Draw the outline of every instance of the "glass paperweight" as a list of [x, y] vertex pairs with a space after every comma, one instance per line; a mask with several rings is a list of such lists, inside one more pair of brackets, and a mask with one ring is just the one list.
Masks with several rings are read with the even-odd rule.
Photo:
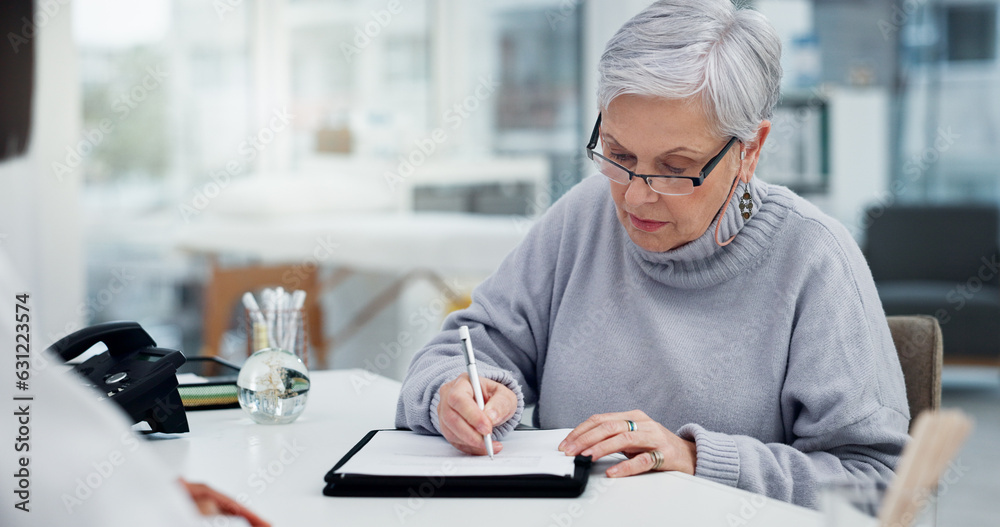
[[280, 348], [264, 348], [252, 354], [245, 362], [240, 371], [237, 382], [239, 403], [245, 412], [256, 422], [262, 424], [284, 424], [293, 422], [303, 411], [306, 405], [310, 384], [307, 368], [301, 359], [291, 352]]

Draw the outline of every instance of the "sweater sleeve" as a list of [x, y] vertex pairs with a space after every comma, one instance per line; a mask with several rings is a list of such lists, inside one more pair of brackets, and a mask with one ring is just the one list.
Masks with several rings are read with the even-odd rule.
[[421, 433], [440, 434], [437, 411], [440, 386], [467, 371], [457, 329], [467, 324], [473, 342], [480, 376], [505, 384], [518, 396], [518, 409], [507, 422], [495, 428], [494, 434], [501, 438], [519, 424], [524, 406], [537, 400], [538, 371], [547, 347], [556, 262], [562, 237], [563, 215], [572, 192], [552, 207], [531, 229], [517, 248], [508, 255], [495, 272], [474, 290], [470, 307], [447, 316], [440, 333], [414, 355], [404, 380], [397, 406], [396, 426], [411, 429]]
[[820, 226], [826, 232], [813, 232], [812, 244], [826, 245], [827, 250], [816, 251], [802, 263], [809, 269], [795, 287], [799, 288], [785, 377], [781, 393], [781, 416], [785, 432], [785, 441], [766, 443], [752, 437], [710, 431], [696, 424], [683, 425], [677, 435], [697, 443], [696, 475], [773, 498], [815, 508], [818, 504], [817, 488], [825, 481], [889, 481], [908, 436], [909, 415], [901, 369], [871, 274], [857, 246], [847, 235]]

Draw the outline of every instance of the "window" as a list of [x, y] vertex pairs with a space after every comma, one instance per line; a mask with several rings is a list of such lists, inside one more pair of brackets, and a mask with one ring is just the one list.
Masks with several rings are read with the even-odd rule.
[[946, 11], [947, 41], [947, 60], [953, 62], [980, 60], [994, 60], [996, 53], [997, 5], [965, 5], [947, 6]]
[[[434, 162], [492, 157], [534, 156], [520, 171], [541, 174], [548, 162], [552, 174], [572, 172], [555, 191], [557, 195], [579, 179], [581, 165], [571, 161], [582, 153], [579, 120], [582, 4], [553, 0], [481, 0], [456, 2], [428, 0], [152, 0], [136, 3], [125, 0], [78, 0], [73, 13], [83, 99], [84, 140], [75, 168], [83, 175], [83, 197], [89, 238], [100, 243], [87, 243], [88, 281], [95, 292], [105, 286], [109, 271], [126, 264], [137, 275], [128, 297], [120, 296], [104, 311], [92, 313], [90, 323], [124, 316], [181, 328], [187, 349], [197, 349], [197, 318], [181, 320], [177, 313], [197, 313], [197, 294], [178, 294], [202, 280], [197, 267], [172, 251], [171, 234], [180, 226], [205, 219], [212, 210], [216, 181], [238, 181], [251, 175], [275, 178], [300, 176], [339, 177], [346, 171], [325, 168], [342, 165], [365, 166], [394, 165], [437, 127], [447, 129], [447, 141], [434, 153]], [[495, 168], [473, 184], [445, 189], [445, 196], [421, 189], [413, 200], [418, 208], [465, 202], [465, 210], [487, 213], [541, 213], [545, 205], [533, 200], [538, 183], [495, 183], [505, 175]], [[290, 125], [279, 130], [264, 130], [277, 111], [290, 116]]]

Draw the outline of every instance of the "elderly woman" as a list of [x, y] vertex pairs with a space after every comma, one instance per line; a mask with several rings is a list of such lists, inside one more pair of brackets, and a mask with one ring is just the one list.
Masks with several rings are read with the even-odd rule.
[[[500, 438], [518, 424], [525, 404], [536, 404], [533, 424], [542, 428], [576, 427], [559, 447], [568, 455], [602, 456], [621, 451], [630, 457], [606, 470], [610, 478], [672, 469], [805, 506], [815, 506], [817, 482], [828, 480], [888, 480], [907, 439], [909, 415], [901, 370], [869, 268], [845, 228], [787, 189], [753, 179], [779, 93], [781, 44], [773, 28], [755, 11], [734, 7], [730, 0], [667, 0], [657, 2], [625, 24], [609, 42], [599, 64], [599, 114], [587, 152], [602, 175], [586, 178], [552, 207], [494, 273], [475, 290], [471, 307], [448, 316], [442, 331], [414, 357], [400, 395], [396, 424], [425, 433], [440, 434], [461, 451], [483, 455], [485, 433]], [[458, 327], [470, 326], [487, 403], [483, 412], [475, 403], [462, 356]]]

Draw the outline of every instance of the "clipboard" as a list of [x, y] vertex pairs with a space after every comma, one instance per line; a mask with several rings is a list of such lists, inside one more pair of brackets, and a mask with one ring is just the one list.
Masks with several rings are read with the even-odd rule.
[[580, 496], [586, 487], [592, 462], [591, 457], [575, 456], [573, 477], [541, 474], [486, 476], [391, 476], [342, 473], [337, 470], [360, 451], [380, 432], [391, 429], [369, 431], [325, 476], [324, 495], [335, 497], [395, 497], [506, 498], [574, 498]]

